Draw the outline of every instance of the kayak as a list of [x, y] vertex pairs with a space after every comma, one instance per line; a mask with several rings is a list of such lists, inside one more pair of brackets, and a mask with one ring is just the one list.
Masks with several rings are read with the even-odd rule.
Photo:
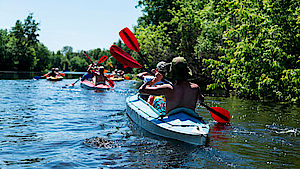
[[82, 81], [81, 82], [81, 87], [88, 89], [99, 90], [106, 90], [110, 89], [110, 86], [106, 84], [100, 84], [95, 86], [93, 82], [86, 80]]
[[63, 77], [62, 76], [58, 76], [52, 77], [54, 76], [50, 76], [45, 78], [50, 81], [59, 81], [63, 79]]
[[110, 77], [109, 79], [113, 81], [123, 81], [125, 79], [123, 77], [119, 77], [115, 78], [116, 77]]
[[156, 109], [138, 95], [129, 96], [126, 100], [127, 110], [128, 117], [139, 126], [151, 133], [160, 136], [177, 140], [196, 145], [204, 145], [207, 139], [210, 127], [197, 113], [190, 109], [186, 108], [177, 108], [169, 112], [167, 116], [161, 117], [159, 113]]

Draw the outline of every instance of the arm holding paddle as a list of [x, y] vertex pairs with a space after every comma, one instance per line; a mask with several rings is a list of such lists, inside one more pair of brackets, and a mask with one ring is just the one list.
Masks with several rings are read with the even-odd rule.
[[33, 78], [37, 80], [45, 77], [47, 77], [47, 74], [45, 74], [41, 76], [36, 76]]
[[[87, 71], [88, 74], [91, 74], [92, 72], [93, 65], [94, 67], [95, 65], [93, 61], [92, 63], [92, 61], [88, 55], [83, 52], [84, 55], [89, 59], [91, 63], [88, 68]], [[97, 63], [98, 64], [102, 63], [107, 59], [107, 55], [106, 57], [105, 55], [101, 57]], [[73, 83], [69, 85], [65, 85], [68, 86], [73, 86], [81, 79], [79, 79], [77, 80]], [[87, 79], [86, 75], [83, 75], [82, 80], [81, 78], [82, 82], [86, 77]]]
[[153, 87], [154, 86], [149, 86], [151, 85], [151, 81], [149, 81], [145, 83], [139, 88], [139, 93], [144, 94], [148, 94], [157, 96], [162, 95], [166, 95], [172, 90], [172, 86], [170, 84], [166, 84]]

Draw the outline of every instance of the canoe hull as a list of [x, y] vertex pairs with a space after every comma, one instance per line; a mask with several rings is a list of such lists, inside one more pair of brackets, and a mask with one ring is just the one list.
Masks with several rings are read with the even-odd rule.
[[81, 81], [81, 87], [84, 88], [94, 90], [106, 90], [110, 89], [110, 86], [105, 84], [104, 86], [103, 84], [97, 85], [95, 87], [94, 83], [90, 82], [91, 81], [83, 80], [85, 81]]
[[202, 120], [198, 120], [198, 119], [188, 115], [184, 113], [177, 113], [173, 115], [168, 116], [162, 119], [161, 120], [159, 116], [153, 107], [143, 100], [136, 95], [126, 98], [127, 109], [127, 113], [130, 118], [139, 126], [151, 133], [157, 135], [167, 138], [169, 138], [177, 140], [196, 145], [205, 145], [208, 135], [209, 129], [209, 125]]

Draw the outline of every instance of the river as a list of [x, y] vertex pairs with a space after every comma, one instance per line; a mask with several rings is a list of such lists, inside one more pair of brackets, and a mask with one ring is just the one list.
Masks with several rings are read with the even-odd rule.
[[126, 97], [135, 94], [139, 84], [135, 81], [127, 81], [117, 82], [114, 89], [103, 92], [98, 92], [81, 88], [78, 83], [73, 87], [68, 87], [64, 85], [73, 83], [77, 79], [66, 79], [56, 82], [51, 82], [44, 79], [37, 80], [27, 79], [14, 79], [10, 80], [0, 80], [1, 91], [0, 96], [0, 133], [0, 168], [300, 168], [300, 148], [299, 129], [300, 110], [299, 106], [291, 106], [280, 104], [243, 100], [233, 97], [206, 97], [206, 103], [211, 106], [218, 106], [227, 109], [232, 115], [231, 123], [227, 125], [218, 125], [212, 118], [209, 112], [202, 107], [198, 107], [197, 112], [210, 124], [211, 128], [207, 144], [203, 146], [196, 146], [181, 142], [162, 138], [151, 134], [135, 125], [126, 114]]

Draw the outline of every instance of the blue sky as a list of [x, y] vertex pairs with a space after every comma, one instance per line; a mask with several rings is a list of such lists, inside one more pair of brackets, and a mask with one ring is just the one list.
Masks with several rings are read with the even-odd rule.
[[38, 39], [47, 46], [49, 50], [54, 51], [61, 50], [65, 46], [69, 46], [73, 47], [74, 51], [81, 50], [87, 50], [99, 48], [109, 49], [110, 46], [120, 38], [118, 32], [125, 27], [132, 29], [137, 23], [138, 17], [142, 16], [141, 8], [134, 8], [137, 4], [138, 0], [0, 0], [0, 29], [6, 29], [10, 30], [18, 19], [23, 22], [30, 12], [32, 13], [35, 20], [40, 23], [39, 28], [42, 29], [38, 32], [40, 35]]

